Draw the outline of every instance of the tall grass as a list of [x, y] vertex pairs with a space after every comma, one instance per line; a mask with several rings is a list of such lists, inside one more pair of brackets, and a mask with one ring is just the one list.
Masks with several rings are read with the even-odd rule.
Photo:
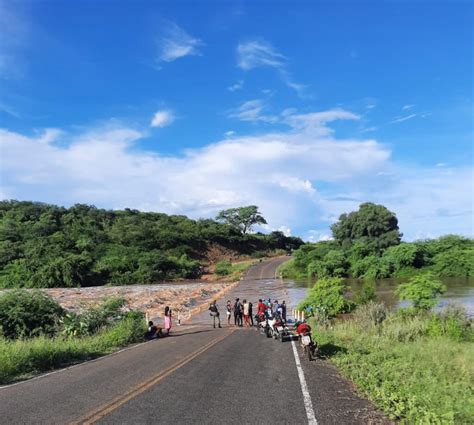
[[331, 355], [331, 360], [340, 368], [342, 372], [356, 383], [359, 390], [367, 396], [393, 419], [397, 419], [404, 423], [432, 423], [461, 424], [474, 423], [474, 348], [472, 330], [467, 322], [453, 325], [452, 316], [444, 317], [436, 314], [410, 315], [405, 316], [389, 312], [385, 319], [377, 323], [374, 317], [380, 317], [380, 307], [369, 306], [355, 314], [354, 320], [336, 323], [330, 328], [318, 330], [318, 339], [322, 349]]
[[35, 374], [48, 371], [55, 368], [61, 367], [110, 353], [123, 346], [142, 340], [145, 330], [145, 323], [140, 315], [131, 316], [123, 319], [113, 326], [96, 334], [79, 338], [66, 338], [62, 337], [50, 338], [43, 336], [31, 339], [13, 340], [0, 339], [0, 384], [5, 384], [30, 377]]

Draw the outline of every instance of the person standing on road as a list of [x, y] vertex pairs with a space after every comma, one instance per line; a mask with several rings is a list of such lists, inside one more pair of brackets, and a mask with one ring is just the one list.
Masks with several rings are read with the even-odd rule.
[[234, 325], [242, 327], [242, 305], [240, 302], [239, 298], [236, 298], [236, 300], [234, 304]]
[[286, 323], [287, 319], [286, 320], [287, 309], [286, 302], [284, 301], [282, 301], [281, 307], [282, 313], [282, 317], [284, 322]]
[[253, 306], [252, 302], [249, 302], [249, 316], [252, 328], [254, 326], [253, 311]]
[[169, 335], [172, 325], [172, 312], [169, 306], [166, 306], [165, 309], [164, 315], [165, 315], [164, 319], [166, 334]]
[[213, 326], [215, 329], [216, 325], [216, 318], [218, 322], [218, 327], [221, 328], [220, 318], [220, 314], [217, 307], [216, 300], [215, 300], [210, 304], [209, 309], [211, 317], [213, 317]]
[[244, 322], [246, 327], [248, 327], [250, 326], [249, 315], [249, 304], [245, 298], [243, 301], [243, 306]]
[[231, 318], [232, 308], [231, 302], [232, 301], [228, 300], [226, 306], [226, 308], [227, 322], [230, 327], [230, 322]]

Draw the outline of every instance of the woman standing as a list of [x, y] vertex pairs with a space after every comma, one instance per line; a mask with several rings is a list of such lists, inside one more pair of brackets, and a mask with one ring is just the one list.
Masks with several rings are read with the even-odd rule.
[[167, 335], [169, 335], [171, 327], [172, 327], [172, 312], [168, 305], [165, 308], [165, 315], [164, 320], [165, 326], [164, 326], [167, 333]]
[[226, 306], [227, 322], [230, 327], [230, 322], [231, 318], [232, 308], [231, 302], [232, 301], [228, 300]]
[[249, 303], [244, 298], [243, 303], [243, 308], [244, 322], [246, 327], [250, 327], [249, 314]]

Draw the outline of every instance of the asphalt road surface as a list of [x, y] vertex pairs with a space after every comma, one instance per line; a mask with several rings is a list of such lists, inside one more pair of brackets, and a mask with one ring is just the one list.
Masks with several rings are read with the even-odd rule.
[[[356, 395], [351, 384], [340, 376], [336, 369], [325, 360], [308, 361], [304, 358], [297, 343], [287, 342], [282, 343], [265, 337], [254, 329], [236, 328], [223, 323], [223, 329], [213, 329], [207, 314], [202, 313], [192, 325], [174, 331], [172, 336], [138, 345], [112, 355], [0, 389], [0, 424], [92, 424], [153, 424], [157, 423], [192, 424], [383, 424], [390, 422], [366, 400]], [[275, 278], [276, 268], [285, 260], [280, 258], [264, 262], [250, 269], [245, 278], [227, 297], [254, 297], [259, 295], [284, 298], [284, 288], [279, 280]]]

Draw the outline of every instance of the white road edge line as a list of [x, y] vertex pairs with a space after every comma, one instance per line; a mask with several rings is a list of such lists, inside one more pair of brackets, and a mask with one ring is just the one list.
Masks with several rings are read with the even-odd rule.
[[294, 340], [291, 340], [292, 347], [299, 379], [302, 391], [304, 403], [305, 408], [309, 425], [317, 425], [317, 421], [315, 416], [311, 399], [306, 382], [303, 370], [300, 361], [297, 349]]

